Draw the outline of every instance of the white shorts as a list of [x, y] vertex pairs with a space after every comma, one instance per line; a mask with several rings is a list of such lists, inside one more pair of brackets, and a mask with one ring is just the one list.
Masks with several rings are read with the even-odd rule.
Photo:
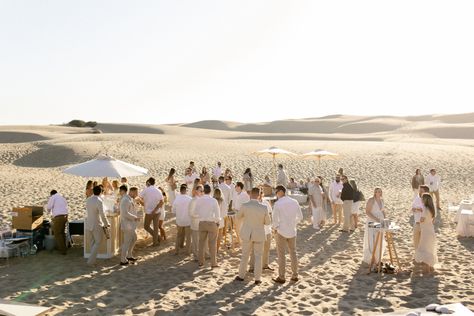
[[357, 202], [353, 202], [352, 207], [351, 213], [355, 215], [360, 214], [360, 206], [361, 202], [359, 201]]

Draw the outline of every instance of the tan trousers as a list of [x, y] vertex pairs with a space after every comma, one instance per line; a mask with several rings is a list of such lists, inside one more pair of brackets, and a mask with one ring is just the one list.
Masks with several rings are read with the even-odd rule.
[[239, 277], [244, 278], [246, 273], [246, 269], [248, 265], [250, 254], [252, 252], [254, 259], [254, 276], [257, 281], [261, 279], [262, 269], [262, 258], [264, 247], [264, 242], [259, 242], [246, 240], [242, 240], [242, 258], [240, 263], [239, 272]]
[[344, 200], [343, 203], [344, 223], [342, 229], [348, 231], [352, 229], [353, 229], [351, 224], [352, 214], [352, 207], [353, 201], [351, 200]]
[[216, 255], [217, 257], [217, 244], [218, 224], [214, 222], [209, 222], [205, 221], [199, 223], [199, 250], [198, 255], [200, 265], [203, 265], [205, 261], [205, 245], [207, 240], [209, 247], [209, 249], [211, 262], [211, 266], [216, 266], [217, 264]]
[[[144, 229], [152, 236], [153, 240], [153, 245], [159, 245], [160, 241], [159, 232], [159, 218], [160, 214], [158, 213], [154, 213], [152, 214], [145, 214], [144, 223]], [[153, 228], [150, 227], [151, 222], [153, 224]]]
[[342, 204], [337, 204], [333, 203], [332, 205], [333, 213], [333, 219], [335, 223], [342, 223]]
[[[272, 235], [267, 233], [265, 242], [263, 244], [263, 248], [262, 267], [264, 268], [269, 266], [269, 260], [271, 241]], [[254, 262], [255, 260], [253, 250], [251, 250], [250, 253], [250, 261], [249, 263], [250, 269], [254, 269]]]
[[96, 263], [96, 259], [98, 252], [99, 247], [102, 240], [105, 235], [104, 236], [104, 231], [102, 227], [98, 225], [94, 228], [94, 230], [88, 232], [91, 234], [91, 251], [87, 263], [91, 265]]
[[276, 240], [278, 260], [279, 270], [278, 268], [279, 274], [279, 278], [285, 279], [286, 261], [286, 248], [288, 247], [289, 252], [291, 261], [292, 279], [298, 276], [298, 261], [296, 251], [296, 237], [290, 238], [286, 238], [278, 233], [276, 235]]
[[176, 247], [176, 253], [179, 253], [179, 249], [184, 248], [184, 243], [186, 240], [186, 253], [189, 255], [191, 252], [191, 230], [190, 226], [178, 226], [177, 224], [177, 229], [176, 244], [175, 249]]
[[53, 232], [56, 244], [56, 246], [59, 252], [63, 254], [66, 254], [67, 249], [66, 244], [66, 232], [65, 234], [67, 220], [67, 216], [60, 215], [53, 218]]
[[122, 230], [123, 234], [123, 241], [121, 249], [121, 262], [127, 262], [127, 258], [132, 258], [133, 256], [133, 250], [137, 240], [137, 235], [135, 230], [133, 229], [128, 229], [126, 230]]
[[416, 250], [418, 247], [421, 235], [421, 228], [419, 223], [415, 223], [413, 234], [414, 249]]

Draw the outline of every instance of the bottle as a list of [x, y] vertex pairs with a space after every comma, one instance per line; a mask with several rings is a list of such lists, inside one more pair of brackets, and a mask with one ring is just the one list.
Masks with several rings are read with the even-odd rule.
[[36, 245], [34, 243], [30, 249], [30, 255], [34, 255], [36, 254], [38, 249]]

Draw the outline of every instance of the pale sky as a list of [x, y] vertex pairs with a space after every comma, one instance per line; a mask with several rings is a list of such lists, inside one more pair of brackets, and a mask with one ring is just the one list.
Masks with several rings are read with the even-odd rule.
[[251, 122], [290, 118], [316, 117], [333, 114], [387, 115], [407, 115], [474, 112], [474, 1], [304, 1], [300, 0], [282, 1], [271, 0], [161, 1], [43, 1], [0, 0], [0, 124], [56, 124], [75, 119], [153, 124], [187, 122], [209, 119]]

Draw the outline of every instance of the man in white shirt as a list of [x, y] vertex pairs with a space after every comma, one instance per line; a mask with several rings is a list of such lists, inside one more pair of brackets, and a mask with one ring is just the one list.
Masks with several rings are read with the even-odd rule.
[[333, 218], [334, 224], [336, 224], [341, 225], [342, 221], [342, 210], [343, 202], [341, 198], [342, 188], [343, 190], [343, 184], [341, 181], [341, 175], [337, 174], [335, 180], [330, 184], [329, 191], [329, 197], [333, 214]]
[[219, 185], [218, 183], [218, 188], [221, 190], [225, 205], [228, 209], [230, 203], [232, 199], [231, 194], [232, 196], [232, 190], [230, 186], [225, 183], [225, 178], [222, 176], [221, 175], [218, 179]]
[[105, 235], [104, 232], [104, 227], [111, 227], [105, 215], [103, 208], [103, 202], [100, 196], [102, 192], [102, 188], [99, 186], [95, 186], [93, 189], [93, 195], [86, 200], [86, 207], [87, 215], [85, 228], [91, 236], [91, 250], [89, 258], [87, 262], [88, 265], [93, 265], [96, 263], [96, 259], [99, 247], [102, 240]]
[[437, 210], [441, 210], [440, 205], [440, 199], [439, 190], [441, 182], [440, 176], [436, 174], [436, 170], [435, 169], [431, 169], [429, 174], [425, 177], [425, 183], [429, 188], [429, 192], [431, 196], [435, 195], [436, 201], [436, 206]]
[[421, 235], [420, 221], [422, 216], [423, 208], [422, 195], [426, 193], [429, 193], [429, 189], [427, 185], [422, 185], [420, 186], [419, 187], [419, 193], [414, 199], [412, 205], [412, 210], [414, 218], [414, 228], [413, 235], [414, 249], [416, 250], [418, 247]]
[[277, 187], [279, 185], [285, 186], [286, 187], [288, 185], [289, 179], [287, 174], [285, 170], [284, 169], [282, 164], [279, 164], [278, 167], [277, 183]]
[[255, 284], [257, 285], [261, 283], [262, 263], [262, 257], [264, 249], [265, 233], [265, 225], [270, 224], [270, 218], [267, 207], [258, 201], [260, 194], [260, 188], [253, 188], [251, 191], [251, 200], [248, 202], [243, 204], [237, 216], [242, 222], [241, 234], [242, 240], [242, 256], [239, 269], [239, 275], [234, 279], [238, 281], [243, 281], [245, 276], [246, 270], [250, 255], [251, 250], [254, 255], [254, 266]]
[[191, 218], [189, 212], [189, 206], [192, 199], [187, 193], [187, 186], [183, 184], [180, 188], [180, 195], [177, 195], [173, 203], [172, 207], [172, 211], [176, 216], [177, 235], [176, 238], [175, 254], [178, 255], [179, 253], [179, 249], [184, 248], [184, 243], [186, 240], [186, 253], [189, 255], [191, 252]]
[[217, 254], [217, 237], [220, 218], [220, 209], [217, 200], [210, 196], [211, 188], [209, 185], [204, 185], [204, 196], [196, 200], [195, 207], [192, 208], [191, 215], [199, 219], [199, 265], [201, 268], [204, 264], [205, 258], [205, 243], [208, 242], [211, 261], [211, 267], [217, 267], [217, 262], [216, 258]]
[[277, 186], [276, 189], [277, 200], [274, 206], [273, 213], [273, 227], [276, 232], [277, 255], [278, 255], [279, 274], [277, 278], [272, 280], [278, 283], [285, 284], [286, 252], [286, 248], [288, 248], [291, 260], [292, 277], [292, 281], [298, 281], [298, 261], [296, 251], [296, 246], [297, 224], [303, 219], [303, 215], [299, 203], [286, 195], [286, 188], [283, 186]]
[[222, 173], [221, 162], [217, 162], [217, 166], [212, 170], [212, 181], [214, 185], [222, 175]]
[[192, 192], [194, 187], [194, 182], [197, 177], [197, 175], [193, 173], [191, 168], [187, 168], [185, 172], [185, 174], [184, 181], [187, 186], [188, 190], [188, 195], [192, 196]]
[[48, 201], [47, 208], [51, 215], [53, 222], [53, 231], [57, 249], [61, 254], [66, 255], [67, 250], [66, 239], [66, 227], [68, 219], [68, 205], [66, 199], [60, 194], [55, 190], [50, 191], [50, 197]]
[[120, 216], [121, 228], [123, 235], [123, 241], [121, 249], [121, 265], [127, 265], [130, 263], [134, 264], [137, 259], [133, 257], [133, 252], [137, 239], [136, 229], [137, 227], [137, 223], [140, 219], [137, 215], [136, 205], [134, 201], [138, 194], [138, 189], [135, 187], [131, 187], [127, 195], [128, 187], [125, 183], [119, 189], [120, 193], [122, 197], [120, 201]]
[[202, 197], [203, 191], [203, 185], [198, 185], [192, 192], [192, 198], [190, 202], [188, 212], [191, 219], [191, 226], [190, 224], [191, 232], [191, 240], [192, 250], [194, 257], [194, 261], [198, 261], [199, 241], [199, 218], [195, 210], [197, 200]]
[[[232, 208], [235, 212], [237, 215], [238, 213], [243, 203], [250, 201], [250, 197], [248, 194], [244, 189], [244, 184], [241, 182], [237, 182], [233, 193], [232, 202]], [[240, 233], [241, 223], [240, 219], [236, 215], [234, 222], [236, 233], [237, 238], [236, 239], [237, 243], [240, 243]]]
[[[153, 242], [152, 246], [158, 246], [160, 243], [159, 230], [159, 226], [160, 210], [163, 205], [163, 196], [160, 190], [155, 187], [155, 179], [151, 176], [147, 181], [148, 186], [139, 194], [140, 199], [144, 205], [145, 212], [144, 225], [144, 229], [152, 236]], [[153, 229], [149, 226], [153, 222]]]

